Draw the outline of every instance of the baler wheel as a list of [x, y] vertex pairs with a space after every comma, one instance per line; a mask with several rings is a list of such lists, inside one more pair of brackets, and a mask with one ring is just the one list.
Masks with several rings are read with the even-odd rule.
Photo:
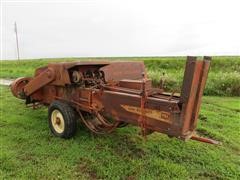
[[72, 107], [66, 103], [59, 101], [53, 101], [53, 102], [49, 107], [48, 112], [49, 126], [51, 130], [51, 131], [55, 136], [63, 138], [69, 138], [73, 137], [76, 131], [77, 123], [77, 118], [76, 113]]

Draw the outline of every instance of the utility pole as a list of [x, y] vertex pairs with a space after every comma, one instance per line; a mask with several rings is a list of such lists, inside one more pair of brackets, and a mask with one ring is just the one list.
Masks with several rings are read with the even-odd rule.
[[15, 21], [15, 25], [14, 23], [15, 27], [16, 41], [17, 50], [18, 60], [20, 60], [19, 51], [18, 37], [17, 28], [17, 23]]

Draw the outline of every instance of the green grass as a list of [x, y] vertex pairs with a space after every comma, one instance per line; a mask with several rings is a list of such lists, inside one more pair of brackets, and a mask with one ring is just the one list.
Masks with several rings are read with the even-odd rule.
[[92, 135], [83, 126], [79, 124], [76, 136], [70, 140], [66, 140], [54, 137], [49, 130], [47, 120], [47, 108], [42, 108], [37, 110], [33, 110], [25, 107], [24, 102], [13, 97], [7, 87], [0, 86], [1, 93], [0, 120], [0, 179], [111, 179], [240, 179], [240, 135], [239, 137], [240, 127], [239, 121], [240, 113], [240, 97], [204, 97], [197, 131], [202, 135], [213, 138], [222, 142], [222, 146], [216, 146], [190, 140], [186, 142], [181, 141], [174, 138], [170, 139], [165, 135], [154, 133], [148, 137], [146, 143], [138, 133], [138, 129], [134, 127], [130, 126], [118, 130], [112, 134], [101, 136]]
[[[206, 95], [234, 96], [240, 96], [240, 56], [233, 56], [231, 57], [213, 57], [206, 87], [204, 93]], [[186, 57], [141, 57], [137, 58], [107, 58], [107, 60], [137, 60], [144, 61], [148, 72], [149, 77], [153, 80], [153, 84], [157, 86], [160, 80], [160, 78], [164, 78], [166, 81], [165, 85], [165, 89], [171, 91], [176, 91], [180, 92], [184, 70], [185, 61]], [[21, 60], [21, 62], [15, 61], [2, 61], [1, 64], [0, 78], [15, 78], [25, 76], [31, 76], [34, 74], [34, 70], [38, 67], [44, 66], [51, 62], [69, 61], [90, 60], [106, 60], [105, 58], [63, 58], [61, 59], [47, 59], [25, 60]], [[165, 74], [163, 77], [163, 72]]]

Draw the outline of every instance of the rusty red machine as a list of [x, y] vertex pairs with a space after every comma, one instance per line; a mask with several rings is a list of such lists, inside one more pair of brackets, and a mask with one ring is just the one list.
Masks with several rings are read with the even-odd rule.
[[136, 61], [132, 62], [104, 62], [100, 61], [51, 63], [47, 66], [36, 69], [34, 77], [17, 78], [11, 85], [11, 89], [14, 96], [21, 99], [25, 99], [27, 105], [36, 108], [40, 105], [48, 106], [48, 110], [49, 126], [54, 135], [64, 138], [69, 138], [73, 136], [76, 131], [78, 118], [85, 124], [88, 129], [97, 134], [109, 133], [117, 128], [132, 124], [140, 127], [141, 133], [145, 136], [155, 131], [169, 135], [171, 137], [176, 137], [183, 140], [192, 139], [209, 143], [216, 144], [217, 142], [213, 140], [197, 136], [195, 132], [197, 124], [201, 101], [209, 70], [211, 57], [204, 57], [200, 61], [195, 57], [187, 57], [182, 87], [180, 94], [165, 92], [163, 88], [153, 88], [151, 81], [148, 77], [143, 62]]

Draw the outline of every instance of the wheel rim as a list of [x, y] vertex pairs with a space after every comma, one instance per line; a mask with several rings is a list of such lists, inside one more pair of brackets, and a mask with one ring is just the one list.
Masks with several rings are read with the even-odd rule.
[[57, 133], [62, 133], [64, 130], [65, 126], [64, 119], [62, 114], [59, 110], [55, 109], [56, 110], [52, 111], [51, 118], [51, 122], [54, 129]]

